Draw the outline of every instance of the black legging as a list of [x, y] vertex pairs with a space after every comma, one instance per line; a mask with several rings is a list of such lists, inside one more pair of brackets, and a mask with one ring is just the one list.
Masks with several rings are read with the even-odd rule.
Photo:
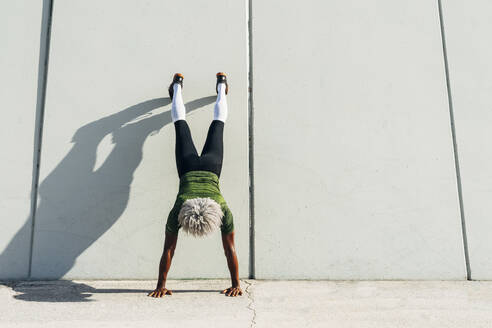
[[176, 134], [176, 146], [175, 150], [177, 167], [179, 177], [188, 172], [197, 170], [206, 171], [210, 171], [220, 176], [223, 158], [223, 138], [224, 122], [217, 120], [213, 120], [209, 128], [207, 138], [200, 156], [198, 154], [193, 142], [189, 126], [185, 120], [179, 120], [174, 123]]

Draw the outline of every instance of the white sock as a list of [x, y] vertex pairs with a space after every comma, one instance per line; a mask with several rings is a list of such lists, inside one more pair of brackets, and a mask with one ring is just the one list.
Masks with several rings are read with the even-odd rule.
[[228, 110], [228, 109], [225, 91], [226, 87], [226, 83], [219, 83], [218, 86], [218, 93], [217, 98], [214, 109], [214, 120], [218, 120], [224, 122], [224, 124], [227, 118]]
[[172, 104], [171, 111], [171, 116], [174, 124], [177, 120], [185, 120], [186, 116], [186, 112], [181, 92], [181, 85], [178, 83], [174, 83], [173, 88], [174, 91]]

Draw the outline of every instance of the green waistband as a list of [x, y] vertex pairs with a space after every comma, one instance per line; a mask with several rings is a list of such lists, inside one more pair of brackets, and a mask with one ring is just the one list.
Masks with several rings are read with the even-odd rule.
[[219, 179], [217, 175], [215, 173], [208, 171], [190, 171], [186, 173], [180, 178], [180, 185], [181, 183], [194, 182], [212, 182], [219, 183]]
[[191, 171], [184, 174], [180, 179], [179, 190], [179, 194], [198, 194], [202, 192], [207, 193], [216, 193], [220, 195], [219, 182], [219, 178], [215, 173], [207, 171]]

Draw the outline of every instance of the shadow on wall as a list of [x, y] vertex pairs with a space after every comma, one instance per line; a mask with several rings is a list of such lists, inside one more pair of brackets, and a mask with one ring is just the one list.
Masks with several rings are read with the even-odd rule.
[[[34, 241], [32, 260], [32, 277], [38, 279], [58, 279], [63, 277], [73, 266], [78, 256], [83, 252], [112, 226], [122, 214], [127, 206], [134, 172], [142, 160], [142, 147], [147, 137], [172, 122], [170, 110], [156, 115], [151, 115], [150, 111], [169, 104], [170, 98], [158, 98], [143, 102], [83, 126], [77, 130], [72, 139], [74, 145], [65, 157], [48, 176], [40, 183], [38, 192], [39, 196], [36, 214]], [[15, 266], [19, 261], [17, 250], [25, 248], [26, 235], [30, 235], [31, 222], [29, 218], [0, 255], [0, 269]], [[97, 147], [104, 137], [112, 134], [114, 148], [97, 170], [93, 171], [96, 161]], [[186, 104], [187, 113], [214, 102], [216, 95], [197, 99]]]

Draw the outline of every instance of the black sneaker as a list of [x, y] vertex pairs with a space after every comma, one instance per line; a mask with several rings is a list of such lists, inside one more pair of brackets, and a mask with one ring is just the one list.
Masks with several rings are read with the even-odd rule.
[[173, 85], [176, 83], [180, 84], [182, 89], [183, 87], [183, 80], [184, 78], [182, 74], [180, 73], [175, 73], [173, 77], [173, 80], [170, 85], [168, 89], [168, 90], [169, 95], [172, 101], [173, 97], [174, 91]]
[[227, 78], [225, 74], [226, 73], [220, 72], [219, 71], [216, 75], [217, 80], [216, 85], [216, 92], [218, 95], [218, 84], [221, 83], [225, 83], [226, 85], [226, 91], [225, 89], [226, 96], [228, 93], [228, 87]]

